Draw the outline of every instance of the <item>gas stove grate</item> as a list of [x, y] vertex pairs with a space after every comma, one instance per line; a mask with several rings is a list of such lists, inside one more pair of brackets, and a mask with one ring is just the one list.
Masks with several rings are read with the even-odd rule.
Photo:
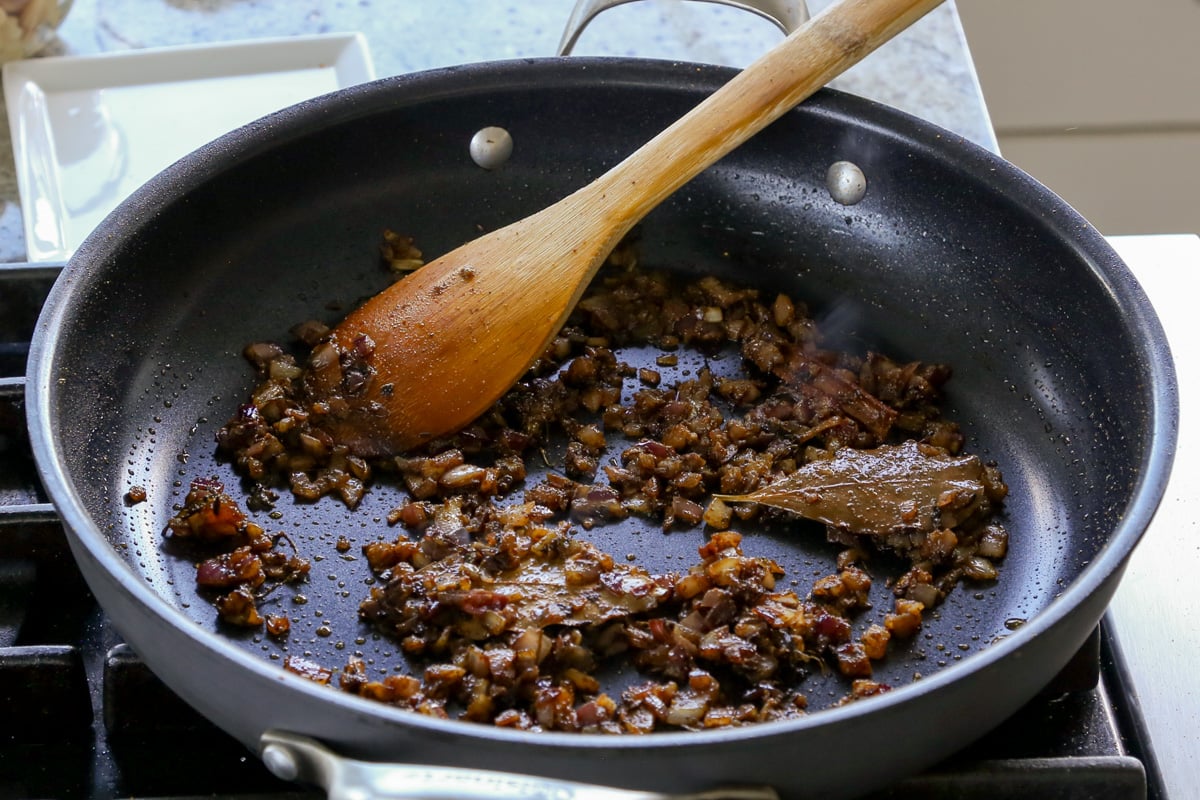
[[[317, 796], [277, 780], [239, 743], [200, 717], [155, 678], [106, 620], [76, 568], [61, 524], [38, 480], [25, 428], [23, 376], [29, 340], [38, 312], [59, 269], [52, 265], [0, 264], [0, 710], [0, 798], [52, 797], [91, 800], [127, 796], [177, 798], [203, 796], [297, 800]], [[1147, 780], [1141, 761], [1129, 755], [1119, 720], [1120, 704], [1110, 696], [1106, 665], [1109, 658], [1099, 630], [1052, 686], [998, 730], [934, 770], [871, 796], [871, 800], [927, 799], [988, 800], [1035, 797], [1044, 800], [1141, 800], [1147, 796]]]

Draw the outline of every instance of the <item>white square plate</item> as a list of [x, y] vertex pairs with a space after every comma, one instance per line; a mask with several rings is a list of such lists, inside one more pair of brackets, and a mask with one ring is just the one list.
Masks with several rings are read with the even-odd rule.
[[201, 145], [273, 111], [340, 88], [374, 79], [374, 69], [362, 34], [335, 34], [151, 49], [97, 55], [33, 59], [4, 64], [3, 85], [12, 139], [22, 208], [28, 261], [66, 260], [93, 229], [117, 205], [152, 176]]

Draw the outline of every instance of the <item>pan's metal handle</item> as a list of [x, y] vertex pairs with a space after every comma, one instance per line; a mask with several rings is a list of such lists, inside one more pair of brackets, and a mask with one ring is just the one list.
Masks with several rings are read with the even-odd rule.
[[[747, 10], [757, 14], [776, 24], [786, 34], [790, 34], [810, 18], [806, 0], [703, 0], [705, 1]], [[558, 50], [558, 55], [569, 55], [584, 29], [596, 15], [608, 9], [634, 0], [577, 0], [562, 36]]]
[[315, 784], [325, 789], [329, 800], [764, 800], [778, 800], [777, 792], [767, 787], [752, 787], [679, 795], [624, 790], [559, 780], [482, 770], [365, 762], [339, 757], [310, 738], [269, 730], [260, 737], [260, 754], [266, 767], [280, 779]]

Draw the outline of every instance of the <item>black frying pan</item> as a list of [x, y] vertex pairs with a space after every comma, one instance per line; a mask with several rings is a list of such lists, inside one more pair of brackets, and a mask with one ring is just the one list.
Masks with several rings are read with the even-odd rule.
[[[732, 784], [769, 784], [788, 796], [850, 797], [946, 757], [999, 722], [1044, 686], [1095, 627], [1164, 489], [1175, 440], [1177, 392], [1165, 339], [1141, 290], [1102, 237], [1058, 198], [1002, 160], [944, 131], [884, 107], [832, 91], [822, 92], [681, 190], [641, 225], [642, 262], [784, 288], [809, 302], [843, 344], [954, 365], [948, 413], [963, 424], [971, 451], [998, 462], [1012, 491], [1003, 518], [1013, 540], [999, 583], [959, 587], [911, 644], [891, 655], [875, 676], [898, 688], [888, 694], [792, 721], [734, 730], [624, 737], [536, 734], [420, 717], [314, 685], [279, 668], [284, 649], [263, 636], [229, 634], [194, 588], [192, 562], [166, 547], [160, 532], [193, 477], [217, 473], [236, 486], [230, 467], [214, 459], [213, 431], [230, 416], [254, 380], [239, 351], [250, 341], [280, 338], [292, 324], [316, 315], [330, 321], [389, 281], [376, 252], [383, 227], [414, 234], [429, 255], [545, 206], [613, 164], [730, 77], [725, 68], [633, 60], [552, 59], [471, 66], [379, 81], [296, 106], [236, 131], [169, 168], [118, 208], [74, 255], [44, 309], [33, 344], [28, 389], [33, 443], [46, 486], [68, 526], [74, 551], [98, 600], [132, 646], [170, 687], [253, 750], [271, 728], [311, 736], [345, 755], [374, 760], [479, 767], [621, 787], [681, 792]], [[268, 529], [286, 530], [315, 561], [301, 607], [280, 593], [278, 606], [295, 619], [286, 652], [338, 666], [357, 650], [378, 669], [400, 662], [395, 646], [362, 626], [355, 613], [366, 588], [364, 563], [337, 558], [332, 543], [342, 534], [356, 544], [395, 535], [380, 519], [402, 496], [385, 483], [352, 514], [336, 501], [280, 506], [281, 520], [260, 519]], [[774, 556], [803, 587], [829, 570], [835, 551], [816, 530], [801, 526], [748, 533], [747, 553]], [[694, 560], [703, 531], [641, 532], [618, 526], [589, 534], [612, 553], [634, 552], [647, 569], [678, 569]], [[516, 149], [504, 169], [484, 172], [467, 156], [470, 136], [489, 124], [509, 129]], [[832, 201], [823, 179], [828, 164], [844, 158], [861, 166], [870, 186], [854, 207]], [[839, 679], [814, 675], [804, 685], [816, 710], [846, 692]], [[133, 484], [149, 487], [149, 501], [127, 506], [122, 497]], [[873, 614], [889, 610], [880, 561]]]

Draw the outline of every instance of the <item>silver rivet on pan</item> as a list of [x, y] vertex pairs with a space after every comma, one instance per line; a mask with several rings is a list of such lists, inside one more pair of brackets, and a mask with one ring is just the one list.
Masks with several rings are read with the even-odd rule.
[[299, 766], [293, 754], [285, 748], [273, 743], [266, 746], [261, 753], [261, 759], [270, 772], [277, 777], [285, 781], [295, 781], [299, 775]]
[[867, 181], [864, 172], [855, 164], [848, 161], [839, 161], [832, 164], [828, 169], [826, 175], [826, 183], [831, 196], [836, 201], [844, 205], [852, 205], [858, 203], [866, 193]]
[[471, 139], [469, 148], [472, 159], [482, 168], [492, 170], [500, 167], [510, 158], [513, 148], [513, 140], [508, 131], [503, 128], [491, 126], [481, 129]]

